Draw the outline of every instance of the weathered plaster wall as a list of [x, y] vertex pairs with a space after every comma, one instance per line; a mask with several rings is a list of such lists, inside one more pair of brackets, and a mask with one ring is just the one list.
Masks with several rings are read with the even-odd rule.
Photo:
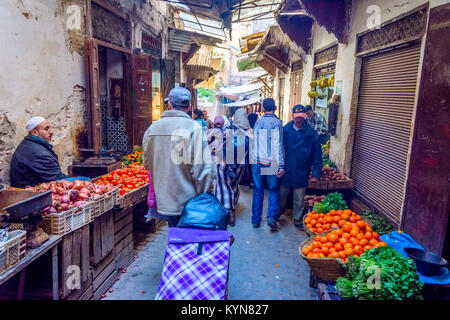
[[165, 2], [156, 0], [143, 1], [127, 0], [114, 0], [117, 2], [124, 8], [125, 8], [135, 16], [137, 21], [134, 27], [134, 41], [133, 48], [141, 48], [142, 29], [146, 29], [156, 36], [161, 35], [162, 45], [162, 52], [163, 58], [166, 58], [168, 54], [168, 25], [172, 25], [172, 22], [170, 18], [169, 6]]
[[9, 181], [9, 162], [15, 148], [27, 133], [25, 127], [26, 121], [33, 116], [39, 115], [45, 117], [53, 123], [54, 135], [53, 143], [64, 171], [75, 155], [75, 135], [84, 123], [82, 115], [84, 111], [84, 89], [85, 85], [83, 57], [77, 52], [77, 47], [70, 40], [66, 27], [66, 19], [62, 6], [62, 2], [54, 0], [5, 0], [0, 2], [0, 38], [2, 42], [2, 59], [0, 59], [0, 114], [0, 178]]
[[[54, 137], [52, 141], [64, 173], [76, 156], [76, 137], [85, 125], [85, 78], [83, 53], [85, 36], [85, 0], [1, 0], [0, 5], [0, 37], [2, 45], [2, 59], [0, 59], [0, 129], [0, 180], [9, 181], [9, 163], [15, 148], [26, 134], [25, 124], [31, 117], [39, 115], [47, 118], [53, 125]], [[167, 4], [161, 1], [152, 0], [148, 3], [131, 0], [111, 0], [112, 3], [120, 4], [139, 17], [134, 29], [133, 47], [140, 47], [140, 36], [139, 31], [144, 26], [156, 35], [162, 33], [163, 57], [167, 55], [167, 26], [170, 22], [167, 16], [169, 13]], [[70, 5], [76, 5], [80, 8], [79, 15], [68, 9]], [[79, 22], [80, 28], [68, 28]]]

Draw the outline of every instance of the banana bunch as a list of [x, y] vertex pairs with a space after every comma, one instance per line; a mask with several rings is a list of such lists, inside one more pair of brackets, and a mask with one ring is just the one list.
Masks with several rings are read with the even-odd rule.
[[312, 90], [318, 85], [318, 81], [316, 80], [314, 80], [310, 82], [310, 86], [312, 89]]
[[334, 87], [335, 85], [335, 77], [336, 76], [332, 75], [329, 80], [328, 83], [329, 81], [329, 87]]
[[324, 77], [320, 78], [322, 79], [319, 79], [318, 83], [319, 87], [323, 89], [329, 86], [329, 83], [328, 78]]
[[316, 91], [309, 91], [308, 94], [308, 96], [312, 99], [316, 98], [318, 96], [318, 92]]

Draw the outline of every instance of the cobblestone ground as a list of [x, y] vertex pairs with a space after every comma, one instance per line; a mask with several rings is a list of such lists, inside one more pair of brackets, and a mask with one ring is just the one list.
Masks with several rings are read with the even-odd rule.
[[[306, 233], [296, 229], [289, 216], [282, 216], [280, 220], [280, 231], [272, 232], [267, 225], [264, 213], [261, 227], [256, 229], [251, 226], [251, 212], [252, 190], [246, 187], [241, 186], [241, 195], [238, 206], [236, 223], [235, 227], [229, 227], [235, 238], [231, 251], [228, 293], [228, 300], [313, 300], [317, 299], [317, 291], [309, 286], [309, 265], [299, 256], [298, 249], [299, 245], [306, 237]], [[145, 242], [137, 247], [137, 255], [135, 260], [121, 276], [119, 280], [114, 284], [112, 292], [107, 294], [106, 300], [133, 300], [154, 299], [157, 293], [162, 270], [167, 238], [167, 224], [163, 225], [156, 233], [148, 235]], [[267, 196], [265, 197], [264, 212], [267, 210]]]

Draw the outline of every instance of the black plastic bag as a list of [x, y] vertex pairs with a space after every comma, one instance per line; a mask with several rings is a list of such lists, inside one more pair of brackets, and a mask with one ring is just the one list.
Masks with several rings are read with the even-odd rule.
[[207, 193], [203, 193], [187, 202], [184, 208], [179, 222], [177, 227], [182, 228], [190, 228], [216, 230], [227, 230], [227, 222], [228, 212], [214, 195]]

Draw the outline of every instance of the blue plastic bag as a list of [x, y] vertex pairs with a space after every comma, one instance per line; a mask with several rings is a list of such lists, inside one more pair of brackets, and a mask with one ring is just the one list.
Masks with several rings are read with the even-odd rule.
[[207, 193], [203, 193], [187, 202], [183, 210], [182, 215], [178, 224], [177, 227], [182, 228], [206, 229], [213, 230], [227, 230], [227, 222], [228, 212], [214, 195]]

